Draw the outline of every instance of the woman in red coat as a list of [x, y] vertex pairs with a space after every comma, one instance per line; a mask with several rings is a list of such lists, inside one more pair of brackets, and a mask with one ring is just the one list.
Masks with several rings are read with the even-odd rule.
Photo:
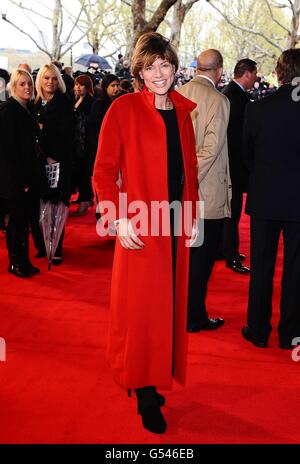
[[[104, 119], [101, 129], [94, 171], [94, 181], [99, 198], [102, 220], [110, 226], [114, 222], [118, 237], [116, 245], [113, 269], [108, 350], [108, 360], [118, 384], [128, 389], [134, 388], [138, 399], [138, 412], [142, 417], [143, 427], [155, 433], [163, 433], [166, 429], [166, 423], [160, 409], [166, 399], [157, 392], [156, 387], [170, 390], [173, 378], [184, 384], [187, 346], [186, 341], [186, 320], [190, 239], [196, 239], [196, 228], [192, 226], [193, 217], [190, 213], [189, 229], [176, 237], [175, 228], [179, 230], [191, 204], [194, 215], [196, 210], [197, 192], [196, 160], [194, 134], [190, 114], [196, 105], [173, 90], [174, 77], [178, 66], [178, 58], [169, 40], [157, 33], [150, 32], [141, 36], [137, 43], [132, 60], [132, 72], [143, 89], [139, 92], [122, 96], [112, 104]], [[158, 227], [154, 212], [160, 201], [166, 205], [163, 227], [168, 223], [167, 232]], [[169, 204], [174, 201], [183, 208], [178, 221]], [[122, 180], [120, 190], [117, 183], [120, 172]]]

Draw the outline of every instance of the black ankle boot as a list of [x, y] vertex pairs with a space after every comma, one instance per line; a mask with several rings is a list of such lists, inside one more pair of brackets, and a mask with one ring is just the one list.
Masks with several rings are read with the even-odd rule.
[[[166, 401], [164, 396], [158, 392], [156, 391], [157, 400], [160, 407], [163, 407], [164, 406]], [[130, 399], [131, 395], [131, 389], [128, 389], [128, 396]]]
[[153, 433], [161, 434], [165, 432], [167, 428], [166, 422], [160, 408], [155, 387], [147, 386], [149, 387], [139, 388], [135, 390], [138, 402], [138, 414], [141, 415], [143, 427]]

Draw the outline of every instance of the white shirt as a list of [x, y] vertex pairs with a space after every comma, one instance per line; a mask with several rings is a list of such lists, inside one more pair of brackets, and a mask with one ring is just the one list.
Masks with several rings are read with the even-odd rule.
[[233, 79], [233, 80], [245, 93], [245, 89], [240, 83]]
[[201, 77], [205, 79], [206, 79], [212, 83], [215, 88], [215, 84], [212, 79], [205, 75], [199, 74], [198, 73], [196, 77]]

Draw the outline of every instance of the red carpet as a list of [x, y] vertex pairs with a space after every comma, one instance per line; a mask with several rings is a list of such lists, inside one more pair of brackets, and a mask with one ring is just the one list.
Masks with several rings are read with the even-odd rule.
[[[48, 272], [45, 259], [32, 261], [41, 268], [41, 275], [28, 280], [17, 278], [6, 273], [7, 261], [4, 235], [0, 236], [0, 271], [1, 293], [0, 334], [7, 342], [7, 362], [0, 362], [0, 443], [167, 443], [300, 443], [298, 417], [300, 406], [299, 390], [300, 384], [299, 363], [293, 362], [290, 351], [279, 350], [276, 333], [282, 253], [278, 260], [274, 294], [274, 327], [269, 349], [258, 349], [244, 341], [241, 336], [241, 326], [245, 323], [248, 283], [248, 276], [240, 276], [225, 268], [224, 261], [216, 264], [209, 291], [210, 316], [222, 316], [226, 321], [224, 327], [214, 332], [203, 332], [190, 335], [188, 378], [185, 390], [175, 385], [173, 392], [166, 392], [167, 404], [164, 409], [168, 425], [167, 434], [158, 437], [144, 430], [136, 413], [135, 399], [127, 399], [126, 393], [114, 384], [104, 358], [105, 352], [113, 242], [99, 239], [96, 235], [94, 217], [91, 211], [86, 218], [69, 219], [66, 235], [64, 261], [62, 265]], [[241, 231], [241, 251], [249, 255], [249, 235], [248, 218], [243, 217]]]

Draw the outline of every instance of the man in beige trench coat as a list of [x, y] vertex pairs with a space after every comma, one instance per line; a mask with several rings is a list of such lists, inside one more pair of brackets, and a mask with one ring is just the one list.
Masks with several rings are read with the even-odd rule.
[[219, 51], [210, 48], [200, 54], [197, 61], [197, 75], [188, 83], [179, 89], [179, 92], [197, 104], [192, 116], [196, 140], [196, 150], [198, 161], [198, 175], [200, 200], [204, 201], [204, 240], [202, 246], [191, 248], [189, 287], [189, 296], [187, 330], [191, 332], [198, 332], [202, 330], [213, 330], [222, 326], [225, 321], [220, 318], [208, 318], [205, 302], [206, 298], [208, 281], [212, 272], [218, 248], [223, 219], [230, 216], [231, 188], [227, 144], [227, 131], [230, 109], [230, 104], [227, 98], [215, 88], [222, 75], [223, 69], [223, 58]]

